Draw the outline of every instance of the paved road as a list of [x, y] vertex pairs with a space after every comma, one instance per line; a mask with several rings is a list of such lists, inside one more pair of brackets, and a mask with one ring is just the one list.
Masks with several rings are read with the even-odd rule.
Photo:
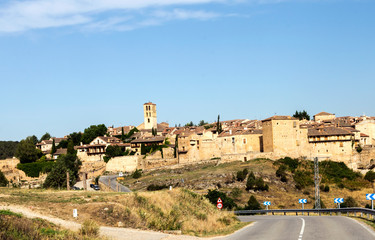
[[132, 191], [128, 188], [117, 182], [117, 179], [118, 175], [110, 175], [106, 176], [101, 176], [99, 180], [102, 183], [108, 186], [108, 182], [112, 190], [117, 191], [118, 191], [118, 185], [119, 187], [119, 192], [130, 192]]
[[256, 221], [253, 225], [245, 228], [229, 236], [219, 239], [232, 240], [248, 240], [252, 239], [261, 240], [312, 240], [329, 239], [352, 240], [356, 239], [360, 240], [365, 239], [375, 239], [375, 232], [363, 224], [351, 218], [334, 216], [254, 216], [240, 216], [241, 221], [247, 222], [250, 221]]

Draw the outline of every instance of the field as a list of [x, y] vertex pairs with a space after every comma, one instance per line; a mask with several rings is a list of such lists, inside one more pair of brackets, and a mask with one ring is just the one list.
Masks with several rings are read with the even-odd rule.
[[[141, 192], [146, 191], [148, 186], [153, 185], [167, 187], [171, 186], [176, 187], [182, 187], [201, 194], [206, 194], [209, 189], [216, 189], [225, 193], [230, 197], [233, 198], [239, 207], [244, 207], [252, 194], [260, 202], [267, 201], [271, 201], [271, 208], [286, 208], [290, 209], [297, 208], [301, 208], [301, 204], [298, 203], [298, 199], [305, 198], [309, 201], [304, 208], [312, 208], [314, 203], [314, 184], [310, 182], [300, 189], [296, 188], [297, 184], [293, 177], [295, 174], [290, 171], [286, 171], [287, 182], [282, 181], [276, 176], [276, 172], [279, 167], [274, 161], [263, 159], [259, 159], [246, 162], [236, 162], [221, 164], [217, 166], [214, 164], [204, 164], [173, 169], [158, 170], [145, 173], [140, 178], [135, 179], [130, 176], [125, 177], [121, 182], [132, 190]], [[321, 191], [321, 200], [327, 208], [333, 208], [337, 206], [333, 203], [333, 198], [342, 197], [346, 200], [349, 196], [354, 198], [358, 206], [363, 207], [371, 202], [365, 199], [365, 194], [373, 192], [371, 184], [362, 177], [357, 177], [353, 180], [347, 179], [344, 176], [339, 179], [328, 179], [329, 174], [335, 173], [340, 171], [322, 164], [320, 168], [323, 177], [322, 186], [328, 186], [329, 191]], [[236, 173], [246, 168], [249, 172], [252, 171], [256, 177], [262, 177], [265, 183], [269, 185], [269, 191], [262, 191], [246, 190], [246, 179], [243, 181], [236, 181]], [[312, 181], [312, 177], [311, 162], [301, 162], [295, 172], [301, 172], [299, 179], [303, 179], [306, 169], [310, 170], [308, 180]], [[350, 171], [346, 174], [357, 174]]]
[[78, 222], [82, 223], [86, 220], [92, 220], [102, 226], [123, 227], [180, 233], [184, 234], [200, 236], [212, 236], [232, 233], [246, 225], [245, 223], [240, 223], [232, 213], [224, 211], [220, 211], [205, 198], [192, 192], [182, 189], [167, 190], [155, 192], [135, 193], [116, 193], [69, 191], [31, 190], [21, 190], [1, 188], [0, 204], [4, 206], [11, 204], [31, 208], [35, 211], [67, 220], [75, 221], [72, 215], [73, 208], [78, 210]]

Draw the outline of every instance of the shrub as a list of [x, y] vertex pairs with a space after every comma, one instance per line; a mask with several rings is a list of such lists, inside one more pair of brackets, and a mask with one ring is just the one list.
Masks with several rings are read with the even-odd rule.
[[260, 178], [257, 178], [255, 182], [255, 186], [254, 190], [261, 191], [268, 191], [269, 187], [266, 183], [265, 185], [264, 179], [263, 181], [262, 177], [258, 177]]
[[329, 192], [330, 191], [330, 187], [327, 185], [326, 185], [323, 190], [325, 192]]
[[50, 172], [55, 163], [52, 161], [41, 161], [43, 162], [25, 163], [21, 163], [17, 165], [17, 168], [20, 170], [24, 171], [27, 176], [32, 177], [39, 177], [40, 173], [46, 173]]
[[294, 173], [293, 178], [296, 184], [296, 188], [298, 189], [302, 189], [308, 186], [313, 185], [314, 185], [314, 182], [310, 172], [306, 171], [299, 171], [299, 170]]
[[236, 199], [240, 198], [242, 194], [242, 190], [238, 188], [233, 188], [232, 193], [231, 191], [231, 196]]
[[209, 190], [207, 195], [205, 195], [206, 199], [207, 197], [211, 203], [215, 205], [217, 204], [217, 201], [219, 197], [221, 198], [223, 206], [223, 208], [229, 209], [229, 210], [234, 208], [237, 207], [237, 206], [232, 198], [228, 197], [224, 192], [222, 192], [215, 190]]
[[283, 176], [282, 175], [280, 179], [282, 182], [286, 182], [284, 183], [288, 182], [288, 180], [286, 176], [284, 175]]
[[304, 193], [302, 194], [306, 195], [310, 195], [310, 192], [306, 190], [302, 192]]
[[243, 174], [245, 178], [246, 178], [246, 177], [249, 172], [247, 168], [243, 169]]
[[276, 163], [280, 163], [286, 165], [291, 172], [294, 172], [297, 168], [299, 164], [299, 160], [297, 159], [293, 159], [289, 157], [285, 157], [285, 158], [277, 160]]
[[248, 176], [246, 186], [246, 190], [249, 190], [254, 188], [255, 182], [255, 176], [253, 172], [251, 171]]
[[161, 185], [153, 184], [149, 184], [151, 185], [147, 186], [147, 190], [150, 191], [156, 191], [168, 188], [168, 186], [166, 185]]
[[0, 186], [3, 187], [7, 186], [9, 182], [2, 172], [0, 170]]
[[340, 204], [341, 209], [342, 208], [357, 207], [358, 207], [358, 203], [356, 201], [353, 197], [350, 196], [348, 197], [345, 199], [344, 198], [344, 203]]
[[251, 195], [249, 199], [247, 204], [244, 209], [247, 210], [261, 210], [261, 205], [253, 195]]
[[132, 176], [131, 174], [132, 178], [137, 179], [141, 177], [142, 175], [142, 169], [138, 169], [134, 172], [133, 172]]
[[247, 177], [245, 175], [244, 177], [243, 171], [239, 171], [236, 173], [236, 177], [237, 181], [245, 181], [243, 180]]
[[343, 179], [355, 180], [356, 179], [362, 176], [361, 175], [361, 174], [354, 171], [346, 166], [345, 163], [341, 162], [326, 161], [322, 161], [320, 164], [321, 173], [329, 180], [333, 181], [335, 183], [341, 183]]
[[87, 236], [94, 237], [98, 236], [99, 232], [99, 227], [94, 221], [90, 220], [85, 220], [81, 227], [80, 232], [83, 236]]
[[371, 170], [369, 171], [365, 174], [364, 179], [370, 182], [374, 182], [375, 178], [375, 172], [374, 172]]

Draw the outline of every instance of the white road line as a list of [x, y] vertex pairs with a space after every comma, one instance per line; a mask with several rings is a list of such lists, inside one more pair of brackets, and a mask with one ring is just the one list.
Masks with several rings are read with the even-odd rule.
[[298, 240], [302, 240], [303, 235], [305, 226], [305, 220], [303, 218], [299, 218], [302, 220], [302, 225]]
[[349, 219], [350, 219], [360, 225], [368, 231], [371, 235], [375, 236], [375, 232], [369, 228], [367, 224], [365, 223], [360, 222], [360, 220], [354, 219], [349, 217]]

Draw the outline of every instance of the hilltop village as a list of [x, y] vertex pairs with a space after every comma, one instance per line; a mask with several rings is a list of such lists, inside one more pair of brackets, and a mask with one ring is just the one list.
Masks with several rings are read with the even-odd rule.
[[[317, 113], [312, 120], [300, 119], [289, 116], [273, 116], [263, 120], [238, 119], [227, 121], [220, 121], [199, 126], [170, 127], [168, 123], [157, 123], [157, 105], [149, 101], [143, 105], [144, 115], [144, 122], [138, 126], [108, 127], [106, 136], [98, 136], [88, 144], [76, 146], [77, 155], [84, 164], [82, 170], [90, 173], [97, 169], [101, 169], [109, 172], [131, 172], [137, 169], [149, 169], [179, 164], [191, 164], [216, 160], [220, 162], [240, 161], [249, 161], [256, 158], [278, 159], [287, 156], [295, 158], [312, 159], [317, 156], [320, 160], [329, 160], [343, 162], [353, 169], [372, 169], [375, 165], [375, 117], [337, 117], [333, 114], [325, 112]], [[51, 151], [53, 141], [57, 144], [66, 138], [53, 138], [39, 142], [36, 146], [47, 154]], [[124, 153], [119, 156], [108, 155], [109, 146], [120, 149]], [[67, 149], [58, 149], [53, 158], [65, 153]], [[123, 136], [128, 136], [125, 142]]]

